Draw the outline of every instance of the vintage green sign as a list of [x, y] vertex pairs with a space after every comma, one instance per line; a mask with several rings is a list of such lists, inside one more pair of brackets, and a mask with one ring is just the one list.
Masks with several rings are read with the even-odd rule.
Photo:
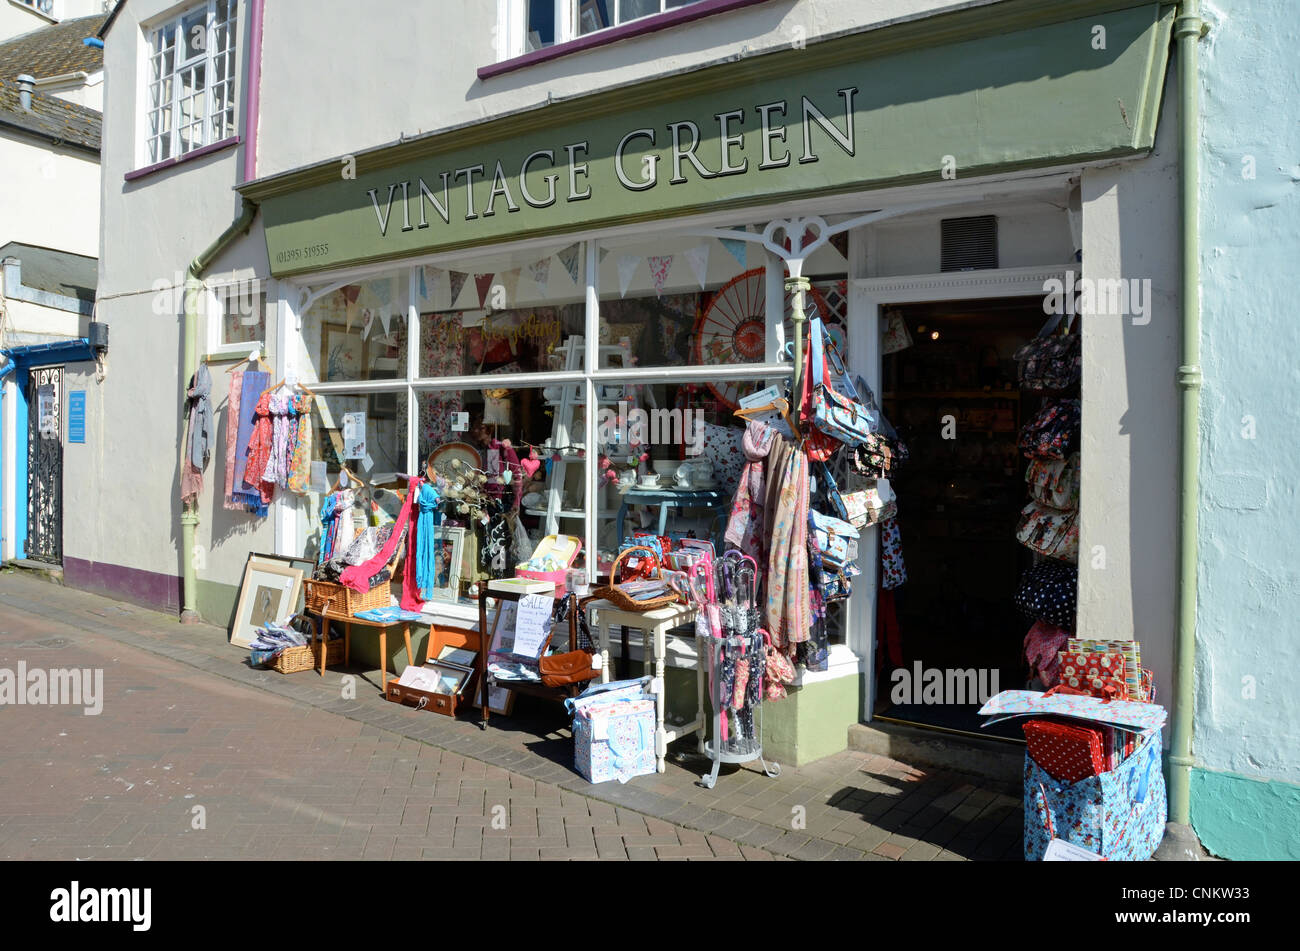
[[[1138, 153], [1152, 146], [1172, 20], [1172, 7], [1146, 4], [990, 35], [950, 29], [889, 39], [893, 27], [770, 54], [566, 102], [403, 143], [244, 186], [244, 193], [262, 203], [271, 270], [277, 276], [635, 221], [812, 196]], [[1057, 9], [1078, 11], [1090, 4], [1062, 0]], [[969, 12], [989, 19], [1002, 4]]]

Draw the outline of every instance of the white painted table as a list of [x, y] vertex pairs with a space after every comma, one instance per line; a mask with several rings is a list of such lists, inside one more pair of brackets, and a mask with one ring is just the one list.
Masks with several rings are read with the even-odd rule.
[[653, 668], [651, 690], [655, 698], [656, 719], [655, 744], [657, 772], [665, 773], [667, 745], [675, 740], [693, 733], [697, 735], [699, 753], [704, 753], [704, 736], [706, 721], [704, 701], [705, 690], [703, 665], [699, 661], [699, 652], [697, 647], [696, 683], [697, 705], [695, 716], [690, 722], [675, 726], [670, 730], [665, 727], [665, 679], [668, 631], [681, 625], [694, 623], [696, 610], [693, 606], [679, 604], [644, 612], [626, 611], [603, 599], [587, 603], [586, 608], [596, 616], [590, 625], [597, 639], [602, 661], [601, 682], [609, 682], [611, 668], [609, 648], [612, 628], [625, 627], [641, 630], [643, 637], [643, 661], [649, 673], [653, 657]]

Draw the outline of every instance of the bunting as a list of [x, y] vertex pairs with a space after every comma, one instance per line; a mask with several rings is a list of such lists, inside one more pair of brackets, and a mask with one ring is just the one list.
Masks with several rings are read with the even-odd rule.
[[572, 282], [577, 284], [579, 279], [579, 258], [581, 245], [576, 243], [560, 251], [556, 255], [566, 270]]
[[664, 285], [672, 264], [673, 258], [672, 254], [663, 256], [650, 256], [646, 258], [657, 297], [661, 296]]
[[708, 243], [703, 243], [695, 247], [687, 249], [684, 253], [691, 270], [700, 286], [701, 290], [705, 288], [707, 280], [707, 274], [710, 249]]
[[638, 255], [623, 255], [618, 260], [617, 267], [621, 297], [625, 297], [641, 259]]
[[529, 276], [540, 292], [545, 295], [548, 286], [550, 266], [550, 258], [546, 257], [527, 266]]
[[449, 303], [448, 305], [449, 309], [455, 309], [456, 305], [468, 276], [467, 274], [460, 272], [452, 270], [448, 271], [450, 294]]
[[725, 238], [718, 239], [723, 246], [737, 261], [742, 267], [746, 265], [746, 251], [748, 242], [742, 240]]
[[492, 285], [495, 275], [491, 273], [485, 274], [475, 274], [474, 279], [478, 296], [478, 304], [480, 308], [484, 307], [488, 293]]

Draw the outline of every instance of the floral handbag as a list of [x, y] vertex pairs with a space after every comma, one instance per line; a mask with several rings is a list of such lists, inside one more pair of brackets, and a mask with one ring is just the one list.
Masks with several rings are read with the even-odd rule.
[[1080, 381], [1082, 359], [1079, 333], [1056, 335], [1052, 333], [1062, 320], [1059, 315], [1047, 323], [1038, 335], [1016, 351], [1014, 357], [1018, 363], [1019, 384], [1021, 388], [1032, 391], [1067, 389]]
[[1068, 459], [1034, 459], [1028, 466], [1025, 477], [1031, 496], [1037, 501], [1052, 508], [1069, 511], [1078, 509], [1080, 485], [1080, 455], [1074, 452]]
[[881, 587], [886, 590], [891, 590], [900, 586], [908, 580], [903, 555], [900, 530], [896, 518], [891, 517], [881, 523], [881, 564], [882, 570]]
[[813, 524], [813, 541], [824, 563], [830, 567], [843, 569], [853, 564], [857, 557], [857, 542], [859, 534], [856, 528], [846, 521], [811, 510], [809, 514]]
[[851, 463], [855, 471], [868, 478], [888, 478], [895, 472], [899, 465], [907, 460], [909, 456], [908, 448], [901, 441], [889, 438], [880, 433], [871, 433], [862, 444], [854, 449], [851, 459]]
[[811, 423], [820, 432], [850, 446], [858, 446], [873, 432], [877, 417], [857, 399], [857, 393], [842, 366], [837, 367], [843, 392], [832, 385], [832, 377], [824, 353], [824, 328], [820, 318], [814, 318], [810, 328], [810, 372], [807, 377], [811, 395]]
[[1078, 444], [1081, 419], [1080, 399], [1047, 401], [1034, 418], [1022, 428], [1019, 439], [1019, 445], [1026, 458], [1049, 458], [1064, 459], [1074, 452]]
[[1078, 552], [1078, 537], [1077, 512], [1054, 509], [1035, 501], [1028, 504], [1022, 511], [1015, 535], [1018, 541], [1040, 554], [1072, 563], [1077, 562]]

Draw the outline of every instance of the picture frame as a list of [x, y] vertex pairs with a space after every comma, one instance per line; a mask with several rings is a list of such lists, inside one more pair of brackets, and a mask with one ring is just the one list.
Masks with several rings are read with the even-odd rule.
[[478, 652], [464, 647], [458, 647], [451, 645], [444, 645], [437, 656], [436, 661], [474, 668]]
[[490, 713], [507, 716], [511, 714], [516, 692], [506, 687], [494, 684], [488, 687], [488, 708]]
[[462, 527], [448, 527], [440, 525], [435, 530], [435, 580], [430, 601], [458, 602], [463, 572], [463, 563], [466, 529]]
[[431, 661], [424, 666], [426, 670], [434, 672], [438, 678], [436, 686], [431, 692], [449, 696], [460, 695], [464, 690], [470, 678], [474, 674], [474, 670], [469, 667], [438, 661]]
[[278, 560], [250, 555], [247, 561], [239, 598], [230, 631], [230, 644], [245, 649], [249, 648], [258, 628], [265, 623], [285, 621], [298, 611], [303, 575], [303, 570]]
[[360, 326], [349, 329], [344, 324], [322, 323], [320, 331], [321, 337], [321, 350], [319, 366], [319, 382], [364, 381], [367, 368], [367, 346]]

